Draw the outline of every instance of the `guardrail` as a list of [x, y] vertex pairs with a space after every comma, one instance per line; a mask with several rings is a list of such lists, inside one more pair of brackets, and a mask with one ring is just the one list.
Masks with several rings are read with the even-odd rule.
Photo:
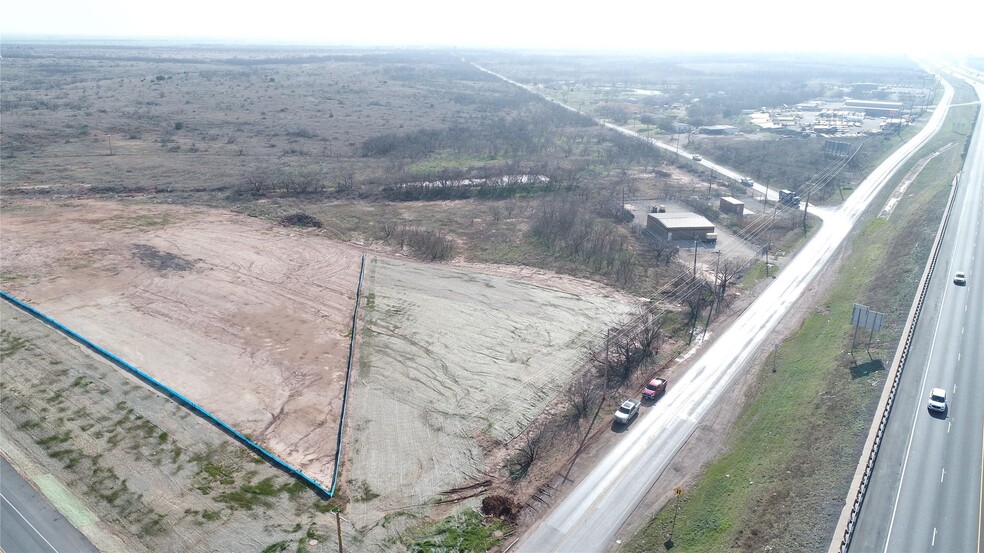
[[56, 320], [1, 290], [0, 297], [78, 342], [115, 365], [132, 374], [145, 383], [212, 424], [234, 439], [253, 451], [275, 466], [308, 485], [321, 494], [330, 498], [334, 495], [340, 466], [345, 416], [354, 348], [359, 305], [361, 297], [361, 288], [364, 274], [365, 254], [363, 254], [352, 320], [351, 334], [336, 451], [335, 469], [330, 490], [324, 487], [316, 481], [248, 438], [186, 397], [112, 353], [99, 346]]
[[950, 216], [959, 180], [959, 175], [954, 177], [951, 192], [926, 266], [919, 285], [918, 292], [907, 319], [904, 334], [904, 339], [900, 344], [890, 372], [891, 386], [886, 388], [875, 412], [881, 414], [876, 423], [872, 425], [865, 447], [868, 452], [867, 462], [862, 466], [859, 464], [847, 498], [853, 496], [854, 500], [850, 504], [846, 503], [837, 527], [828, 553], [846, 553], [849, 549], [855, 527], [877, 459], [879, 449], [889, 419], [917, 323], [921, 313], [928, 286], [928, 282], [934, 271], [942, 242]]

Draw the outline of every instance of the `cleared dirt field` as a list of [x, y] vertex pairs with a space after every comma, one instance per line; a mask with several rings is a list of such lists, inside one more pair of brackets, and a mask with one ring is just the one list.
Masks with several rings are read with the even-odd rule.
[[[43, 202], [26, 200], [4, 204], [1, 243], [3, 287], [182, 393], [323, 484], [330, 486], [350, 324], [362, 251], [333, 241], [320, 234], [281, 227], [263, 220], [212, 209], [98, 201]], [[535, 269], [484, 265], [432, 265], [372, 254], [368, 257], [358, 361], [350, 399], [343, 489], [350, 502], [347, 509], [366, 546], [386, 544], [392, 529], [374, 533], [395, 513], [408, 509], [415, 513], [406, 524], [433, 513], [424, 506], [450, 488], [503, 474], [490, 474], [500, 461], [487, 458], [490, 448], [510, 441], [555, 397], [609, 328], [637, 312], [639, 300], [598, 284]], [[190, 416], [176, 405], [170, 411]]]
[[4, 205], [0, 240], [4, 288], [191, 399], [325, 486], [331, 486], [349, 334], [361, 256], [358, 249], [263, 221], [216, 210], [75, 200], [59, 204], [23, 203]]
[[495, 275], [476, 272], [477, 268], [452, 268], [375, 258], [368, 265], [364, 289], [368, 305], [361, 339], [359, 369], [351, 402], [352, 450], [347, 474], [357, 500], [349, 506], [350, 514], [358, 525], [373, 525], [383, 518], [429, 502], [448, 489], [492, 477], [481, 443], [503, 443], [518, 435], [583, 365], [589, 346], [599, 347], [606, 329], [637, 311], [637, 301], [591, 283], [536, 271], [499, 269]]

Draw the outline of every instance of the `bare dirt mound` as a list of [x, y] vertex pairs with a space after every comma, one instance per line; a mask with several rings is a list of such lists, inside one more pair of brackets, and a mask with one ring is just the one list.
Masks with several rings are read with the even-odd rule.
[[59, 204], [25, 203], [4, 206], [0, 240], [4, 288], [186, 396], [327, 487], [332, 478], [351, 319], [362, 252], [299, 230], [217, 210], [153, 205], [127, 205], [94, 201], [76, 201]]

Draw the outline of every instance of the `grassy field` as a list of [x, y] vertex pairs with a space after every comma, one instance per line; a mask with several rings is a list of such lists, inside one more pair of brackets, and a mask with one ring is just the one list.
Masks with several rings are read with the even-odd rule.
[[[777, 359], [771, 356], [759, 369], [755, 389], [734, 426], [734, 441], [727, 453], [711, 464], [677, 504], [668, 505], [623, 548], [627, 551], [655, 551], [672, 546], [674, 551], [746, 551], [750, 550], [815, 551], [827, 548], [885, 378], [884, 368], [890, 363], [949, 190], [952, 177], [960, 168], [965, 135], [953, 129], [971, 129], [976, 106], [955, 107], [940, 134], [907, 165], [912, 167], [919, 158], [954, 140], [961, 145], [928, 163], [890, 220], [869, 218], [861, 223], [830, 294], [781, 347]], [[887, 327], [875, 336], [869, 355], [863, 348], [868, 335], [862, 336], [856, 352], [851, 354], [852, 329], [849, 322], [852, 307], [857, 301], [886, 313]], [[969, 101], [973, 91], [960, 86], [954, 104]]]

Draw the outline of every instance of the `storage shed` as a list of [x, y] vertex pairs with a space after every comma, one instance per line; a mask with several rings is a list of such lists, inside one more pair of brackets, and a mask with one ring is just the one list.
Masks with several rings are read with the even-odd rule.
[[715, 240], [714, 225], [704, 217], [696, 214], [683, 212], [684, 213], [648, 213], [646, 229], [659, 238], [666, 241], [679, 240], [693, 240], [708, 241]]
[[742, 216], [744, 211], [744, 203], [732, 197], [723, 197], [720, 199], [719, 210], [722, 214], [727, 214], [739, 216]]

